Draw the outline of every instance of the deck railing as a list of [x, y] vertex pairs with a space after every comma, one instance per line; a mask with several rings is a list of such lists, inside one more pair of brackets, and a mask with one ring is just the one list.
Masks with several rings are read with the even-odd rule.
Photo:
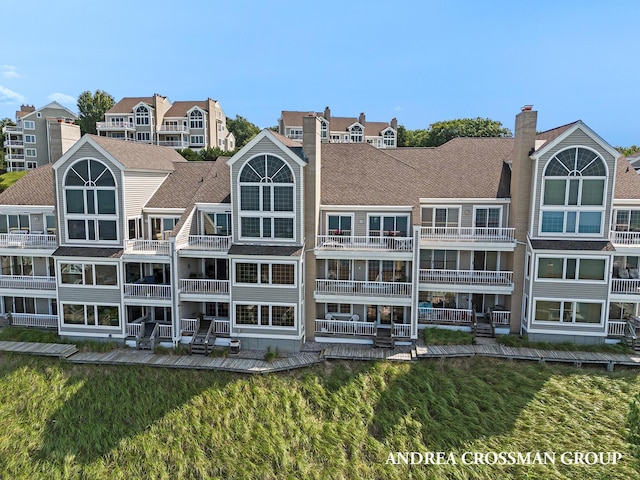
[[503, 325], [510, 326], [510, 311], [491, 311], [491, 320], [494, 325]]
[[420, 227], [420, 240], [426, 241], [437, 240], [468, 241], [484, 241], [504, 243], [515, 243], [514, 232], [515, 228], [500, 228], [458, 227]]
[[627, 294], [631, 294], [640, 295], [640, 279], [617, 279], [613, 278], [611, 282], [611, 293]]
[[38, 314], [22, 313], [11, 313], [11, 324], [14, 326], [33, 327], [40, 328], [57, 328], [58, 324], [58, 319], [57, 315]]
[[316, 319], [315, 324], [315, 329], [316, 333], [328, 333], [342, 335], [351, 335], [374, 336], [376, 332], [376, 325], [372, 322], [350, 321], [334, 320]]
[[317, 235], [317, 248], [320, 250], [353, 250], [364, 251], [368, 250], [379, 251], [411, 252], [413, 247], [413, 238], [409, 237], [387, 236], [361, 236], [339, 235]]
[[419, 308], [418, 315], [418, 322], [423, 323], [459, 324], [466, 324], [471, 325], [473, 320], [472, 309], [442, 308]]
[[229, 335], [230, 333], [230, 320], [216, 319], [215, 318], [214, 323], [215, 334], [220, 335]]
[[180, 279], [180, 292], [184, 294], [187, 293], [207, 294], [228, 295], [229, 293], [229, 280], [194, 279]]
[[55, 277], [45, 276], [30, 276], [8, 275], [0, 275], [0, 288], [32, 289], [45, 290], [55, 290], [56, 286]]
[[625, 336], [627, 321], [617, 321], [609, 320], [608, 325], [607, 332], [609, 336], [623, 337]]
[[185, 125], [161, 124], [158, 130], [159, 133], [164, 132], [188, 132], [189, 128]]
[[477, 285], [508, 286], [512, 285], [513, 277], [513, 272], [509, 271], [483, 271], [432, 269], [419, 269], [419, 279], [420, 283], [445, 283], [454, 284]]
[[190, 249], [216, 251], [221, 251], [225, 252], [228, 251], [231, 245], [231, 236], [200, 235], [189, 235], [187, 243], [181, 246], [181, 248]]
[[396, 337], [409, 338], [411, 335], [411, 325], [409, 324], [401, 324], [393, 323], [392, 337]]
[[180, 326], [181, 332], [188, 335], [190, 334], [194, 334], [197, 328], [198, 323], [198, 319], [186, 318], [182, 318], [180, 321]]
[[147, 284], [139, 283], [141, 284], [124, 284], [124, 298], [144, 298], [167, 299], [171, 299], [171, 285]]
[[55, 235], [31, 233], [17, 233], [4, 233], [0, 234], [0, 247], [34, 248], [55, 248], [57, 244]]
[[634, 231], [610, 231], [610, 237], [611, 243], [615, 245], [640, 245], [640, 232]]
[[143, 323], [127, 323], [126, 326], [126, 335], [130, 337], [137, 337], [141, 334], [143, 325]]
[[163, 146], [178, 148], [186, 148], [189, 146], [189, 142], [184, 141], [172, 140], [160, 140], [162, 141], [158, 141], [158, 145]]
[[173, 336], [173, 328], [171, 324], [163, 324], [159, 323], [158, 325], [157, 336], [163, 338], [172, 338]]
[[412, 284], [405, 282], [375, 282], [361, 281], [316, 279], [316, 294], [335, 295], [375, 296], [388, 297], [395, 297], [410, 298], [412, 293]]
[[137, 239], [135, 240], [127, 240], [125, 243], [125, 253], [133, 254], [138, 253], [138, 254], [161, 255], [168, 255], [170, 251], [170, 242], [165, 240], [149, 240]]
[[106, 121], [108, 122], [96, 122], [96, 126], [97, 130], [120, 129], [130, 129], [135, 130], [135, 124], [132, 122], [112, 122]]

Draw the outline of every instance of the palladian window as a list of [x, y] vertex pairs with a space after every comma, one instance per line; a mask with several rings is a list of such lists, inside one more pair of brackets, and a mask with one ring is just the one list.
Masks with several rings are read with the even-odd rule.
[[353, 143], [362, 143], [363, 141], [363, 131], [362, 127], [358, 125], [355, 125], [351, 128], [350, 133], [350, 141]]
[[603, 159], [594, 151], [579, 147], [573, 147], [560, 152], [549, 161], [545, 169], [543, 183], [542, 214], [540, 230], [542, 234], [602, 234], [602, 221], [604, 214], [607, 170]]

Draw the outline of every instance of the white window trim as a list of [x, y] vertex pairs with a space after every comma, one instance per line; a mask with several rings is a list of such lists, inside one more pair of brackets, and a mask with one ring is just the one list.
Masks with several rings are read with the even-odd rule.
[[326, 212], [325, 217], [325, 227], [324, 229], [325, 235], [330, 235], [329, 230], [329, 216], [347, 217], [351, 217], [351, 234], [348, 236], [353, 237], [355, 233], [354, 213], [334, 212]]
[[25, 158], [36, 158], [37, 156], [37, 148], [25, 148]]
[[[472, 215], [472, 222], [473, 228], [497, 228], [502, 229], [503, 221], [503, 209], [501, 205], [474, 205]], [[488, 210], [491, 209], [499, 209], [499, 223], [498, 227], [480, 227], [476, 226], [476, 214], [477, 210]]]
[[[420, 205], [420, 214], [421, 218], [420, 221], [420, 225], [430, 228], [460, 228], [461, 226], [462, 205], [458, 204], [439, 204], [435, 205], [429, 204]], [[435, 227], [435, 209], [458, 209], [458, 223], [457, 227]], [[425, 221], [422, 217], [422, 213], [423, 209], [431, 209], [432, 213], [432, 220], [431, 225], [424, 225]], [[474, 218], [475, 220], [475, 213]]]
[[[111, 329], [121, 329], [126, 320], [122, 316], [122, 307], [120, 304], [110, 303], [75, 302], [74, 302], [64, 301], [60, 301], [57, 307], [60, 324], [63, 328], [88, 328]], [[87, 324], [86, 309], [87, 306], [94, 306], [94, 313], [96, 313], [96, 307], [114, 307], [118, 308], [119, 317], [117, 326], [107, 326], [94, 324], [90, 325]], [[66, 323], [64, 320], [64, 305], [85, 305], [85, 324], [80, 324]]]
[[[58, 287], [70, 288], [86, 288], [109, 289], [111, 290], [120, 288], [120, 271], [119, 264], [117, 263], [102, 262], [74, 261], [59, 260], [56, 264], [56, 274]], [[96, 275], [95, 268], [92, 268], [94, 284], [88, 284], [84, 283], [84, 265], [103, 265], [114, 266], [116, 270], [116, 285], [99, 285], [95, 284]], [[82, 265], [83, 273], [83, 283], [79, 284], [70, 284], [62, 282], [62, 264], [73, 264]]]
[[[37, 143], [35, 134], [25, 134], [24, 137], [24, 143], [27, 144], [35, 144]], [[32, 138], [32, 140], [27, 140], [30, 138]]]
[[[296, 267], [297, 261], [261, 261], [250, 259], [234, 259], [232, 262], [232, 286], [247, 287], [256, 288], [254, 287], [269, 288], [280, 288], [293, 289], [298, 288], [298, 272]], [[293, 265], [294, 277], [294, 284], [272, 284], [272, 264], [282, 264]], [[257, 283], [248, 283], [238, 282], [236, 279], [236, 265], [244, 263], [257, 264]], [[261, 265], [269, 265], [269, 283], [261, 283]]]
[[[608, 312], [606, 308], [607, 302], [603, 300], [580, 299], [570, 298], [535, 297], [531, 303], [531, 308], [530, 324], [534, 329], [536, 324], [546, 326], [552, 325], [561, 326], [566, 325], [584, 327], [596, 329], [602, 329], [607, 320]], [[569, 322], [560, 321], [538, 320], [535, 319], [535, 314], [538, 301], [545, 301], [565, 303], [586, 303], [601, 304], [601, 314], [600, 323], [577, 322], [573, 321]], [[561, 330], [554, 330], [554, 333], [559, 333]]]
[[23, 123], [23, 128], [26, 130], [35, 130], [35, 121], [31, 120], [25, 120]]
[[[232, 328], [251, 329], [255, 328], [258, 329], [270, 329], [279, 330], [296, 331], [298, 330], [299, 316], [299, 305], [295, 303], [267, 302], [262, 303], [256, 302], [250, 302], [238, 301], [231, 304], [232, 310], [230, 313]], [[236, 305], [252, 305], [258, 307], [258, 319], [260, 322], [261, 306], [267, 306], [271, 307], [275, 306], [292, 307], [294, 310], [293, 326], [278, 326], [258, 324], [257, 325], [247, 324], [238, 324], [236, 321]]]
[[[368, 212], [366, 220], [366, 236], [371, 238], [370, 229], [370, 217], [376, 216], [381, 217], [407, 217], [407, 228], [409, 229], [409, 233], [405, 233], [404, 236], [400, 236], [396, 238], [408, 238], [412, 236], [411, 227], [412, 229], [411, 220], [411, 215], [401, 212], [397, 213], [393, 212]], [[383, 222], [382, 222], [381, 227], [379, 238], [383, 238], [386, 237], [382, 234], [385, 232]], [[376, 236], [373, 237], [376, 238]]]
[[[605, 238], [609, 233], [604, 231], [604, 224], [606, 211], [604, 207], [600, 208], [572, 208], [568, 209], [562, 206], [556, 206], [552, 208], [548, 207], [540, 208], [539, 214], [538, 233], [540, 237], [559, 238], [564, 238], [569, 237], [574, 238], [578, 237], [593, 238]], [[563, 229], [566, 228], [566, 217], [567, 213], [572, 212], [580, 213], [583, 212], [587, 213], [596, 212], [601, 213], [600, 233], [585, 233], [577, 232], [573, 233], [567, 232], [542, 232], [543, 213], [548, 212], [555, 212], [564, 212], [563, 225]], [[576, 228], [579, 228], [579, 214], [576, 217]]]
[[[559, 283], [574, 282], [576, 286], [584, 284], [608, 284], [610, 275], [610, 256], [580, 255], [582, 256], [568, 256], [560, 254], [544, 254], [542, 253], [535, 256], [535, 282], [554, 283]], [[589, 259], [604, 260], [604, 280], [591, 280], [569, 279], [564, 278], [566, 274], [566, 264], [568, 259], [576, 259], [576, 273], [579, 273], [579, 263], [581, 259]], [[540, 277], [539, 274], [539, 264], [541, 258], [555, 258], [563, 260], [563, 278], [557, 279]]]

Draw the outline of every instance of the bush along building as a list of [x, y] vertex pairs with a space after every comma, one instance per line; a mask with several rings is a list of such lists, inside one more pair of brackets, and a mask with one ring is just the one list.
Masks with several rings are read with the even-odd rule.
[[15, 325], [52, 328], [65, 337], [118, 340], [145, 349], [156, 345], [191, 344], [194, 352], [208, 353], [212, 346], [239, 340], [243, 348], [299, 350], [305, 341], [393, 345], [416, 341], [422, 329], [440, 325], [490, 334], [521, 333], [534, 340], [598, 343], [634, 335], [640, 297], [640, 183], [637, 173], [616, 151], [581, 121], [536, 134], [537, 112], [526, 106], [516, 117], [515, 138], [457, 138], [437, 148], [378, 149], [366, 143], [323, 143], [320, 118], [312, 114], [303, 118], [304, 133], [301, 143], [265, 129], [232, 157], [211, 162], [187, 162], [171, 148], [85, 135], [54, 164], [37, 168], [0, 194], [0, 237], [2, 309]]

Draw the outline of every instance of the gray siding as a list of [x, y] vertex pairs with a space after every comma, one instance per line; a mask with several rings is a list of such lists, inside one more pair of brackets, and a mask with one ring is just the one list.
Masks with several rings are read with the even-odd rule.
[[[289, 159], [287, 154], [284, 152], [268, 139], [265, 138], [260, 141], [251, 149], [246, 152], [233, 166], [231, 170], [231, 195], [233, 234], [236, 241], [239, 237], [239, 227], [238, 212], [239, 208], [237, 183], [239, 173], [246, 161], [255, 156], [263, 154], [268, 154], [276, 156], [282, 159], [292, 170], [295, 181], [294, 199], [295, 197], [295, 237], [291, 243], [299, 244], [303, 244], [302, 217], [303, 207], [302, 188], [303, 179], [301, 166], [297, 163]], [[269, 243], [269, 239], [261, 240], [257, 239], [250, 242], [236, 242], [239, 243]], [[278, 244], [283, 243], [278, 240]]]
[[538, 161], [537, 171], [534, 172], [537, 179], [532, 208], [533, 212], [533, 217], [530, 234], [534, 237], [539, 236], [539, 232], [540, 210], [544, 169], [545, 169], [547, 161], [560, 151], [566, 148], [574, 146], [583, 146], [593, 149], [601, 155], [607, 166], [608, 172], [607, 186], [605, 194], [604, 226], [602, 234], [602, 238], [608, 238], [609, 231], [613, 186], [615, 179], [616, 160], [606, 150], [581, 130], [577, 130], [572, 134], [561, 142], [553, 149], [541, 157]]
[[66, 244], [66, 220], [63, 209], [64, 207], [64, 181], [65, 175], [71, 165], [77, 161], [85, 158], [98, 160], [108, 166], [111, 170], [115, 178], [116, 186], [116, 199], [119, 216], [118, 234], [119, 236], [119, 244], [122, 245], [126, 234], [126, 220], [122, 190], [123, 181], [122, 170], [111, 161], [107, 159], [90, 144], [85, 144], [62, 164], [57, 169], [56, 198], [58, 223], [59, 227], [59, 241], [61, 245]]
[[560, 300], [567, 299], [600, 300], [605, 301], [608, 296], [608, 284], [593, 284], [582, 282], [561, 281], [557, 282], [543, 282], [538, 280], [533, 283], [532, 295], [535, 298], [541, 297], [546, 298], [552, 298]]
[[66, 303], [76, 303], [115, 304], [120, 305], [122, 292], [120, 288], [98, 288], [84, 287], [58, 286], [58, 301]]
[[287, 303], [298, 303], [299, 299], [299, 291], [297, 287], [289, 288], [274, 287], [268, 286], [262, 287], [258, 286], [254, 287], [248, 286], [231, 286], [231, 301], [251, 302], [262, 303], [276, 303], [280, 302]]
[[169, 174], [161, 172], [156, 172], [124, 171], [123, 176], [124, 189], [123, 200], [125, 207], [125, 216], [137, 216], [141, 215], [143, 206], [145, 205], [156, 190], [166, 178]]

